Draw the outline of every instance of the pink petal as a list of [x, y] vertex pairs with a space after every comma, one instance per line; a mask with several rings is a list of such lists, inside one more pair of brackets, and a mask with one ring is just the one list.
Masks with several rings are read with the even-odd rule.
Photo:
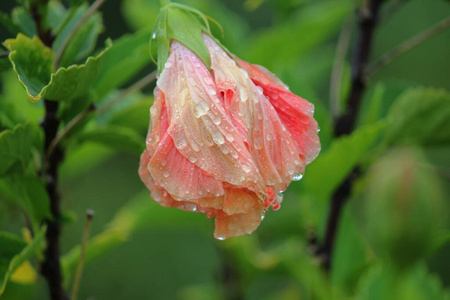
[[252, 158], [245, 145], [245, 139], [235, 128], [230, 118], [223, 107], [222, 98], [218, 95], [216, 86], [210, 73], [197, 56], [180, 43], [173, 41], [170, 55], [167, 61], [165, 68], [157, 82], [158, 87], [164, 94], [170, 123], [168, 131], [180, 153], [198, 167], [218, 180], [225, 181], [237, 186], [244, 186], [256, 190], [261, 188], [261, 178]]
[[277, 113], [263, 93], [262, 89], [256, 86], [249, 77], [246, 71], [238, 67], [233, 59], [208, 36], [204, 34], [204, 39], [210, 53], [212, 67], [218, 89], [224, 96], [224, 104], [232, 118], [243, 128], [250, 146], [250, 151], [263, 178], [266, 186], [274, 186], [278, 191], [284, 190], [291, 181], [292, 177], [304, 170], [304, 162], [298, 154], [296, 145], [289, 132], [282, 123]]
[[283, 84], [277, 77], [261, 66], [253, 65], [240, 60], [240, 64], [249, 74], [254, 83], [262, 88], [265, 95], [269, 98], [270, 102], [278, 113], [279, 117], [291, 134], [296, 143], [298, 152], [302, 158], [304, 158], [307, 164], [314, 160], [320, 151], [320, 143], [318, 135], [318, 127], [317, 122], [313, 119], [314, 108], [313, 104], [290, 92], [286, 85]]
[[[214, 237], [218, 239], [224, 239], [229, 237], [238, 236], [251, 233], [258, 227], [261, 222], [263, 213], [263, 205], [259, 201], [258, 197], [253, 192], [252, 202], [244, 204], [247, 206], [245, 212], [229, 215], [224, 212], [219, 212], [216, 217]], [[242, 190], [232, 191], [233, 198], [227, 199], [227, 201], [242, 201], [243, 198], [246, 202], [251, 199], [247, 199], [249, 196], [247, 191], [240, 189]], [[239, 195], [240, 192], [244, 195]]]

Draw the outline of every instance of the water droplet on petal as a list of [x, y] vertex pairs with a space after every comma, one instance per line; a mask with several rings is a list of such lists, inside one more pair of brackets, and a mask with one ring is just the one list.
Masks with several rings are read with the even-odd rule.
[[201, 102], [197, 104], [194, 107], [193, 112], [194, 110], [194, 115], [196, 118], [200, 118], [201, 116], [206, 115], [209, 110], [209, 107], [207, 103], [205, 102]]
[[242, 168], [244, 171], [244, 172], [248, 173], [251, 171], [251, 167], [250, 164], [246, 163], [244, 163], [243, 165], [242, 163]]
[[164, 177], [167, 178], [169, 177], [169, 172], [168, 171], [164, 171], [163, 174]]
[[214, 82], [212, 78], [208, 76], [209, 77], [206, 77], [204, 78], [204, 82], [209, 85], [213, 85], [214, 83]]
[[212, 138], [214, 142], [215, 143], [219, 145], [223, 144], [225, 143], [223, 135], [218, 131], [216, 131], [212, 133]]
[[293, 176], [292, 180], [295, 181], [300, 181], [302, 179], [303, 175], [304, 174], [300, 173], [298, 174], [294, 176]]

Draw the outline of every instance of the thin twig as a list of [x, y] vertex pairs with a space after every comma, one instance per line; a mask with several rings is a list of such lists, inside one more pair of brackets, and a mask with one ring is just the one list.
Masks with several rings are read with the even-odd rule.
[[338, 116], [340, 112], [339, 101], [340, 97], [343, 69], [345, 64], [345, 60], [351, 40], [352, 24], [351, 18], [342, 24], [342, 27], [336, 49], [335, 59], [334, 57], [333, 67], [330, 85], [330, 108], [331, 114], [334, 118]]
[[408, 52], [414, 48], [418, 46], [432, 37], [445, 29], [450, 26], [450, 17], [427, 29], [406, 41], [384, 55], [372, 64], [372, 66], [367, 70], [367, 74], [371, 76], [381, 69], [383, 67], [387, 65], [400, 56]]
[[73, 37], [84, 24], [99, 8], [105, 1], [106, 0], [96, 0], [89, 8], [88, 10], [80, 20], [75, 26], [69, 33], [63, 41], [60, 46], [55, 56], [54, 65], [54, 66], [55, 71], [58, 67], [63, 54], [65, 49], [70, 41]]
[[115, 98], [106, 104], [96, 110], [94, 105], [91, 105], [90, 107], [73, 118], [60, 133], [52, 142], [47, 152], [47, 156], [50, 156], [63, 139], [79, 124], [87, 118], [92, 112], [96, 111], [98, 116], [108, 111], [112, 107], [117, 104], [121, 101], [128, 95], [133, 92], [141, 89], [153, 82], [156, 79], [157, 71], [154, 71], [129, 87]]
[[94, 215], [94, 211], [92, 210], [87, 210], [86, 215], [86, 222], [83, 234], [81, 246], [81, 250], [77, 267], [74, 280], [71, 297], [71, 300], [76, 300], [78, 296], [78, 293], [84, 266], [85, 257], [87, 244], [89, 239], [90, 230], [92, 223], [92, 222]]

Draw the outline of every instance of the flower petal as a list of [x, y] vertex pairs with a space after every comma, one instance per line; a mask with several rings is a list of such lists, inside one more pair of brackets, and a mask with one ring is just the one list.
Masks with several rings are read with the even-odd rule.
[[[253, 204], [248, 208], [246, 212], [235, 214], [229, 215], [224, 212], [219, 212], [216, 217], [215, 227], [215, 231], [214, 236], [218, 239], [224, 239], [229, 237], [238, 236], [251, 233], [258, 227], [261, 222], [263, 213], [263, 205], [259, 201], [258, 197], [253, 192], [253, 196], [252, 200]], [[243, 190], [233, 192], [233, 196], [237, 198], [234, 199], [239, 199], [247, 198], [248, 196], [247, 192]], [[247, 195], [239, 195], [239, 191], [240, 193], [244, 193]]]
[[262, 88], [265, 95], [269, 98], [270, 102], [278, 113], [279, 117], [291, 134], [296, 143], [298, 152], [308, 165], [320, 152], [320, 143], [318, 135], [318, 126], [313, 117], [314, 111], [314, 106], [310, 103], [302, 98], [290, 92], [287, 86], [282, 83], [277, 77], [261, 66], [254, 65], [240, 60], [240, 64], [249, 74], [254, 83]]
[[208, 174], [219, 180], [228, 182], [234, 185], [248, 187], [256, 190], [261, 188], [261, 178], [250, 154], [245, 146], [243, 138], [233, 125], [232, 121], [223, 108], [222, 100], [218, 94], [212, 75], [197, 56], [180, 43], [173, 41], [170, 55], [167, 61], [165, 68], [157, 82], [158, 87], [164, 94], [170, 123], [168, 131], [180, 153]]
[[299, 156], [293, 139], [280, 120], [277, 113], [263, 93], [262, 89], [256, 86], [250, 79], [246, 71], [238, 67], [233, 59], [208, 36], [204, 35], [205, 42], [210, 52], [211, 64], [219, 91], [224, 94], [224, 104], [230, 114], [245, 131], [250, 145], [250, 151], [267, 186], [274, 186], [279, 191], [285, 189], [295, 175], [303, 171], [304, 163]]

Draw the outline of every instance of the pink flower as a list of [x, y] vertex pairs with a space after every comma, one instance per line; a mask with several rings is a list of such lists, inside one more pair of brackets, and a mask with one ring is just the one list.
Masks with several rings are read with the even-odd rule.
[[193, 52], [177, 41], [172, 41], [170, 55], [157, 82], [154, 104], [151, 109], [151, 123], [147, 140], [147, 147], [141, 158], [139, 173], [143, 181], [150, 190], [153, 199], [162, 205], [190, 211], [197, 211], [216, 218], [215, 237], [221, 239], [253, 232], [258, 226], [269, 206], [278, 210], [282, 197], [278, 193], [283, 192], [295, 177], [304, 171], [305, 165], [313, 160], [320, 150], [319, 140], [317, 134], [317, 124], [313, 118], [313, 105], [290, 92], [287, 87], [272, 74], [258, 66], [239, 61], [239, 66], [209, 35], [203, 34], [204, 40], [211, 58], [211, 72]]

